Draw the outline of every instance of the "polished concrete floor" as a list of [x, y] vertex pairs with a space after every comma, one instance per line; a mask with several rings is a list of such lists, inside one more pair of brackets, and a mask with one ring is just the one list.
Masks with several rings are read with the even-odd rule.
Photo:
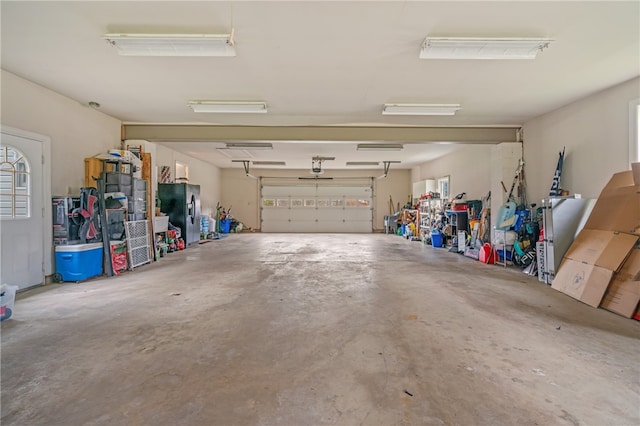
[[344, 235], [238, 234], [172, 254], [155, 263], [117, 277], [50, 286], [19, 295], [14, 317], [2, 324], [2, 425], [565, 425], [640, 425], [640, 323], [582, 304], [513, 269], [481, 264], [461, 256], [389, 235]]

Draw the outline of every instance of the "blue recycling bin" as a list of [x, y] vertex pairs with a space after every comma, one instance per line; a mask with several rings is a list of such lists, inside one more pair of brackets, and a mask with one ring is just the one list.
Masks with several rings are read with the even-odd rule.
[[230, 232], [230, 228], [231, 220], [229, 219], [225, 219], [220, 221], [220, 232], [223, 233], [228, 233]]
[[443, 247], [443, 237], [442, 233], [438, 230], [432, 230], [431, 233], [431, 242], [433, 247]]

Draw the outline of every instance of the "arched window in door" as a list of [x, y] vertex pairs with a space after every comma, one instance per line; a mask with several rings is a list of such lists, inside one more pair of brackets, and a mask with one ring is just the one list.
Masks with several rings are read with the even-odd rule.
[[31, 202], [30, 179], [30, 166], [28, 161], [21, 151], [9, 145], [3, 145], [0, 149], [0, 218], [28, 218], [31, 214], [30, 210]]

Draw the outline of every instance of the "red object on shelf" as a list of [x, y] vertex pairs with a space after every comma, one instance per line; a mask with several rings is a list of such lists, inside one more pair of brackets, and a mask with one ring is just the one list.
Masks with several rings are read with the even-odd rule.
[[452, 206], [452, 210], [455, 211], [465, 211], [469, 208], [468, 207], [467, 203], [457, 203], [459, 204], [453, 203]]

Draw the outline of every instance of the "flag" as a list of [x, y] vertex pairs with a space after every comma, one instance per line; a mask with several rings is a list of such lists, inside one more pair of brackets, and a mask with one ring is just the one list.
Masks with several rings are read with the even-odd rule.
[[554, 173], [553, 179], [549, 195], [552, 196], [556, 196], [560, 195], [560, 182], [563, 165], [563, 161], [565, 152], [565, 147], [563, 147], [563, 151], [559, 153], [559, 157], [556, 169]]

